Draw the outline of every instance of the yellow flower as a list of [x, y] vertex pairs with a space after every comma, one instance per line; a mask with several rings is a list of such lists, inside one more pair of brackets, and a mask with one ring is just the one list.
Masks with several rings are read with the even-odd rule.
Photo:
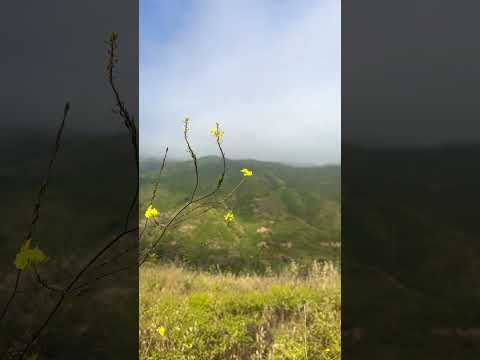
[[159, 214], [158, 210], [151, 205], [147, 208], [147, 209], [145, 213], [145, 217], [148, 219], [149, 218], [158, 216]]
[[210, 130], [210, 134], [217, 138], [218, 141], [222, 140], [224, 135], [224, 131], [219, 130], [219, 127], [217, 122], [217, 126], [213, 128]]
[[229, 222], [233, 221], [235, 216], [234, 215], [232, 211], [228, 211], [224, 216], [225, 221], [228, 222]]
[[14, 262], [17, 269], [22, 270], [26, 269], [29, 265], [34, 264], [39, 264], [46, 261], [47, 257], [42, 250], [40, 250], [37, 245], [34, 249], [31, 246], [31, 239], [28, 239], [17, 254]]
[[242, 169], [241, 172], [242, 172], [244, 177], [249, 177], [253, 175], [253, 172], [250, 170], [246, 168]]
[[162, 337], [164, 337], [166, 333], [166, 331], [165, 327], [161, 326], [157, 329], [158, 334]]
[[331, 349], [327, 348], [323, 350], [326, 352], [330, 352], [330, 350]]

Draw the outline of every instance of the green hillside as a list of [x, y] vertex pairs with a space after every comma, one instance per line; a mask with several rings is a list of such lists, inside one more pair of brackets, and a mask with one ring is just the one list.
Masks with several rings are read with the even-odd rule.
[[[308, 167], [301, 168], [275, 163], [252, 160], [227, 160], [227, 172], [222, 190], [218, 198], [230, 192], [242, 179], [241, 169], [246, 167], [254, 172], [228, 201], [228, 206], [234, 213], [237, 219], [231, 224], [227, 225], [222, 217], [226, 209], [219, 208], [193, 217], [170, 232], [161, 241], [157, 254], [160, 258], [172, 260], [176, 259], [194, 267], [207, 268], [214, 266], [229, 271], [263, 271], [270, 267], [275, 271], [294, 260], [307, 266], [313, 259], [340, 261], [340, 166]], [[154, 205], [165, 219], [188, 200], [194, 185], [194, 170], [192, 162], [169, 161], [161, 178], [159, 192]], [[146, 160], [141, 163], [140, 207], [141, 215], [145, 211], [151, 196], [154, 183], [158, 179], [160, 160]], [[214, 189], [221, 171], [221, 159], [216, 157], [199, 158], [199, 173], [200, 183], [197, 195], [204, 194]], [[160, 230], [156, 228], [146, 233], [144, 244], [158, 237]]]

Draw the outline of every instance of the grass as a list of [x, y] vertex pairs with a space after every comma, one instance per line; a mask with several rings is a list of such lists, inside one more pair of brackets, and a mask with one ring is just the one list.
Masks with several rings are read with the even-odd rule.
[[340, 359], [340, 276], [334, 265], [314, 263], [305, 277], [293, 262], [288, 269], [277, 275], [236, 275], [224, 272], [212, 273], [193, 271], [174, 265], [147, 263], [140, 273], [140, 359], [158, 359], [173, 360], [179, 359], [226, 360], [230, 359], [303, 360]]

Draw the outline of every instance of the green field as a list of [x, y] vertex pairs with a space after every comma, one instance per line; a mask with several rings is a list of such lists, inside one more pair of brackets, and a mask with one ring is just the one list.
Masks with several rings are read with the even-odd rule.
[[140, 358], [145, 359], [240, 360], [255, 359], [282, 360], [313, 359], [317, 360], [340, 359], [340, 276], [334, 266], [314, 264], [307, 277], [300, 278], [293, 267], [277, 276], [236, 276], [230, 273], [211, 273], [190, 271], [174, 266], [147, 264], [140, 273]]

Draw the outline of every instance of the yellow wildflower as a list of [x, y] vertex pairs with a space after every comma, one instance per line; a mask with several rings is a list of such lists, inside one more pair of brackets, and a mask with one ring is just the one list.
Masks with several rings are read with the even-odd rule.
[[164, 337], [166, 333], [166, 331], [165, 327], [161, 326], [157, 329], [158, 334], [162, 337]]
[[147, 209], [145, 213], [145, 217], [148, 219], [149, 218], [158, 216], [159, 214], [158, 210], [151, 205], [147, 208]]
[[47, 257], [42, 250], [40, 250], [37, 245], [34, 249], [31, 246], [31, 239], [28, 239], [17, 254], [14, 264], [15, 263], [16, 268], [22, 270], [26, 269], [29, 265], [34, 264], [39, 264], [46, 261]]
[[234, 220], [234, 215], [232, 211], [228, 211], [224, 216], [224, 218], [226, 222], [230, 222]]
[[244, 177], [249, 177], [253, 175], [253, 172], [250, 170], [246, 168], [242, 169], [241, 172], [242, 172]]
[[224, 135], [224, 131], [219, 130], [219, 127], [217, 123], [217, 126], [213, 128], [210, 130], [210, 134], [217, 138], [218, 141], [222, 140]]

